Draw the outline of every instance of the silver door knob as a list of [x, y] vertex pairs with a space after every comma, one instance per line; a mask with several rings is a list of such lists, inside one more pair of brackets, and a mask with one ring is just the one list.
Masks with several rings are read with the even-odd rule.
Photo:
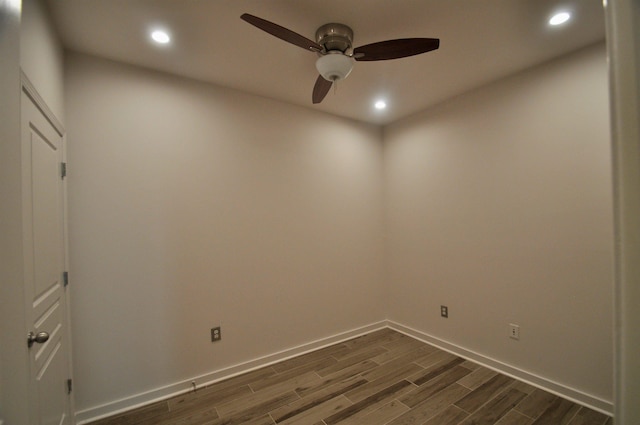
[[48, 333], [43, 331], [36, 334], [33, 332], [29, 332], [28, 335], [28, 347], [31, 347], [34, 343], [38, 343], [40, 344], [44, 343], [48, 341], [50, 337]]

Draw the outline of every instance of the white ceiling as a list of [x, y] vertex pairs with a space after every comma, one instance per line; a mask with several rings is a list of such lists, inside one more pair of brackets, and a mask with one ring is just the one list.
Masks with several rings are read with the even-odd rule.
[[[49, 0], [48, 5], [63, 43], [66, 48], [196, 79], [350, 118], [378, 124], [388, 123], [505, 76], [604, 39], [604, 14], [601, 0]], [[394, 38], [427, 37], [440, 38], [440, 49], [417, 56], [389, 61], [357, 62], [350, 76], [338, 84], [337, 92], [330, 92], [320, 105], [311, 105], [311, 93], [317, 74], [314, 54], [276, 38], [241, 20], [240, 14], [247, 12], [288, 28], [313, 40], [316, 29], [325, 23], [337, 22], [349, 25], [354, 31], [354, 47]], [[172, 43], [166, 48], [149, 43], [148, 31], [157, 26], [166, 28], [172, 35]], [[573, 19], [561, 28], [547, 26], [548, 18], [559, 9], [571, 11]], [[384, 112], [374, 110], [372, 103], [379, 97], [385, 97], [389, 106]]]

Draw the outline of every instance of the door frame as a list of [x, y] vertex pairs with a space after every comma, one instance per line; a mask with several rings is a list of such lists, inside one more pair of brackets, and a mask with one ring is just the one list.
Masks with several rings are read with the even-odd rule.
[[609, 60], [609, 82], [614, 198], [615, 254], [614, 300], [614, 412], [616, 425], [628, 425], [640, 423], [640, 405], [637, 399], [640, 389], [640, 334], [637, 330], [640, 323], [640, 312], [637, 307], [640, 297], [640, 119], [640, 32], [640, 3], [636, 0], [607, 0], [605, 6], [607, 53]]

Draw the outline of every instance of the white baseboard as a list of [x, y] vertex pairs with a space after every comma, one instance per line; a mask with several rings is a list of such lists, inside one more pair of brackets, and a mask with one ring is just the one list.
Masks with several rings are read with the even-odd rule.
[[611, 416], [613, 415], [613, 403], [580, 391], [546, 378], [531, 373], [524, 370], [474, 352], [414, 329], [392, 321], [387, 321], [388, 327], [404, 334], [451, 353], [474, 362], [505, 375], [509, 376], [561, 397], [605, 414]]
[[170, 385], [76, 412], [75, 417], [77, 425], [81, 425], [185, 393], [190, 391], [190, 383], [194, 380], [199, 383], [199, 387], [204, 386], [267, 366], [294, 357], [354, 338], [373, 331], [387, 327], [446, 351], [474, 362], [503, 374], [514, 378], [605, 414], [611, 416], [613, 412], [613, 404], [607, 401], [499, 361], [477, 353], [414, 329], [392, 321], [386, 320], [372, 324], [285, 350], [276, 353], [175, 383]]
[[388, 326], [387, 321], [382, 321], [298, 346], [246, 362], [191, 378], [149, 391], [75, 412], [76, 425], [81, 425], [110, 416], [114, 415], [191, 391], [190, 384], [194, 379], [198, 383], [198, 387], [204, 386], [267, 366], [313, 351], [357, 337]]

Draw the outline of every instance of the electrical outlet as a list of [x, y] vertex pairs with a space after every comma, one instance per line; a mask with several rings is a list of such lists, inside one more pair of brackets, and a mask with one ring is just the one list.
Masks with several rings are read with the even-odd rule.
[[520, 339], [520, 326], [516, 324], [509, 324], [509, 337], [513, 339], [518, 340]]
[[211, 329], [211, 340], [212, 342], [216, 342], [221, 340], [221, 327], [219, 326]]
[[443, 305], [441, 305], [441, 317], [446, 318], [448, 318], [448, 307]]

